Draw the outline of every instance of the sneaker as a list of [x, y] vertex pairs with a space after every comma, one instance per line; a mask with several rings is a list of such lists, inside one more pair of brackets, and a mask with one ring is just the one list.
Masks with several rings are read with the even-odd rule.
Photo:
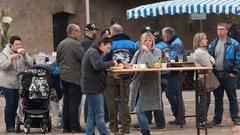
[[210, 123], [200, 122], [199, 125], [200, 128], [206, 128], [204, 127], [208, 128], [212, 128], [214, 126]]
[[84, 128], [80, 128], [76, 130], [72, 130], [71, 134], [72, 133], [86, 133], [86, 130]]
[[222, 126], [221, 122], [215, 122], [215, 120], [212, 120], [210, 123], [211, 125], [217, 127], [221, 127]]
[[[125, 129], [124, 132], [126, 134], [130, 134], [130, 129]], [[119, 131], [122, 132], [122, 130]]]
[[133, 123], [132, 128], [137, 129], [139, 128], [139, 125], [138, 124], [134, 124]]
[[[177, 119], [176, 119], [172, 121], [167, 122], [171, 125], [180, 125], [180, 121]], [[184, 126], [186, 122], [184, 118], [183, 123]]]
[[111, 133], [116, 133], [120, 131], [117, 129], [115, 131], [115, 128], [110, 128], [112, 127], [109, 128]]
[[164, 127], [161, 127], [155, 126], [150, 128], [153, 129], [151, 130], [162, 132], [168, 130]]
[[6, 129], [6, 133], [11, 133], [16, 132], [15, 128], [11, 127], [13, 128], [10, 128]]
[[236, 118], [232, 121], [234, 125], [240, 125], [240, 119], [238, 118]]

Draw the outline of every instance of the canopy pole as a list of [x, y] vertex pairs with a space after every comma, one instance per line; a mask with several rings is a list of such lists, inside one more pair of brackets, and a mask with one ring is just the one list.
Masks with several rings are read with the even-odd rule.
[[202, 18], [200, 21], [200, 32], [203, 32], [203, 27]]

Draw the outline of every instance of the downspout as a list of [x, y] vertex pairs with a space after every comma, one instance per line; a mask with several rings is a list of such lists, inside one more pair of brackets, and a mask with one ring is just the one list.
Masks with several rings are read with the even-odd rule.
[[86, 6], [85, 4], [86, 10], [86, 24], [89, 24], [90, 22], [90, 11], [89, 0], [85, 0], [85, 2]]

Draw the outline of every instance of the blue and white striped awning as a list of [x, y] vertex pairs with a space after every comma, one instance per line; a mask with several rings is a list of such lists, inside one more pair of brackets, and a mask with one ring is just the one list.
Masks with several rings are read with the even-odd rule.
[[160, 2], [152, 4], [144, 5], [131, 9], [127, 10], [127, 19], [136, 19], [140, 17], [155, 16], [164, 15], [169, 14], [167, 15], [181, 14], [185, 13], [189, 14], [194, 13], [205, 13], [210, 14], [208, 13], [225, 14], [231, 14], [240, 15], [240, 0], [171, 0], [173, 1], [168, 1]]

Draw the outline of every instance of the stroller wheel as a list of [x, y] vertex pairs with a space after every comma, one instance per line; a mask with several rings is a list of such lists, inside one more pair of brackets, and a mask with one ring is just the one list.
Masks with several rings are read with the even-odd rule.
[[48, 123], [48, 132], [51, 132], [52, 126], [51, 116], [49, 116]]
[[24, 128], [24, 132], [27, 134], [30, 133], [30, 127], [31, 125], [30, 124], [26, 124]]
[[16, 121], [16, 132], [19, 133], [20, 133], [20, 124], [21, 126], [20, 116], [17, 116]]
[[46, 133], [47, 129], [47, 124], [43, 124], [42, 128], [41, 129], [41, 133], [44, 134]]

